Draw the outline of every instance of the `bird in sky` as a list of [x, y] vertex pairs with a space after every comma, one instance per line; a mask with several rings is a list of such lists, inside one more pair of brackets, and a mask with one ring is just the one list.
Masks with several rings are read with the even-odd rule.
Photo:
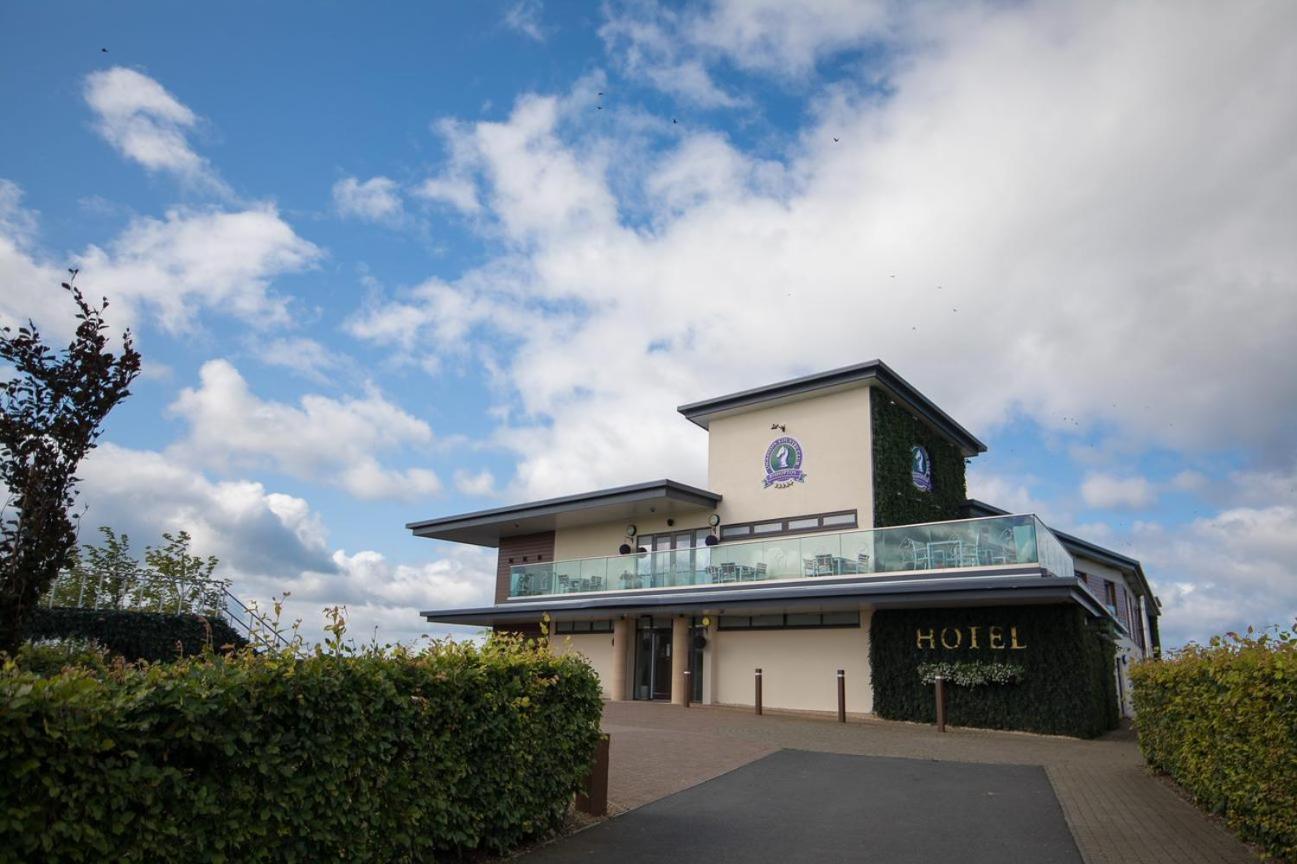
[[678, 120], [675, 118], [673, 118], [672, 121], [673, 124], [678, 124]]
[[833, 139], [834, 143], [839, 142], [839, 138], [835, 137]]
[[107, 48], [101, 48], [101, 53], [109, 53]]

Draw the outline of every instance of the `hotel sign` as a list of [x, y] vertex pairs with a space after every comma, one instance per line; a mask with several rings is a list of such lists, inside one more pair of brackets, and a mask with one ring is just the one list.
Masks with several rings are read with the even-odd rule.
[[985, 626], [978, 625], [964, 627], [916, 628], [916, 649], [936, 650], [938, 646], [947, 650], [977, 650], [983, 648], [994, 650], [1025, 650], [1027, 646], [1020, 641], [1016, 626], [1005, 627], [997, 625]]
[[803, 451], [799, 442], [792, 437], [784, 436], [775, 439], [768, 447], [764, 459], [765, 479], [762, 488], [787, 488], [795, 482], [805, 482], [806, 476], [802, 470], [803, 458]]

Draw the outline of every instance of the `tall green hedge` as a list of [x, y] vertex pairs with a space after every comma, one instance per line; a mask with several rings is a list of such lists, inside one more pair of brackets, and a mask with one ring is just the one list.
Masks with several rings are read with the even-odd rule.
[[[875, 611], [870, 624], [871, 670], [875, 713], [884, 718], [935, 723], [934, 687], [922, 682], [918, 666], [929, 663], [1009, 663], [1024, 670], [1020, 683], [963, 687], [947, 684], [947, 721], [953, 725], [1093, 737], [1115, 727], [1118, 719], [1114, 673], [1114, 646], [1109, 636], [1075, 605], [1044, 605]], [[943, 648], [940, 634], [951, 627], [947, 643], [955, 644], [954, 628], [961, 630], [959, 649]], [[992, 648], [989, 627], [1000, 627], [1003, 649]], [[932, 648], [917, 643], [916, 634], [933, 632]], [[971, 649], [971, 627], [978, 627], [978, 649]], [[1015, 628], [1020, 649], [1011, 648], [1010, 628]]]
[[1297, 862], [1297, 635], [1282, 632], [1277, 638], [1244, 636], [1213, 640], [1209, 646], [1192, 645], [1167, 660], [1137, 664], [1131, 675], [1140, 747], [1149, 765], [1170, 775], [1205, 808], [1222, 814], [1233, 831], [1283, 860]]
[[486, 646], [444, 645], [422, 655], [369, 653], [358, 656], [213, 656], [93, 673], [77, 669], [45, 679], [7, 664], [0, 677], [0, 861], [97, 862], [430, 862], [439, 852], [503, 851], [559, 825], [592, 759], [602, 713], [597, 677], [585, 661], [497, 639]]
[[25, 634], [32, 640], [69, 638], [92, 640], [129, 660], [161, 661], [201, 653], [208, 645], [218, 650], [224, 646], [243, 647], [247, 641], [223, 619], [186, 613], [177, 614], [114, 609], [56, 607], [34, 609]]
[[[873, 387], [871, 391], [873, 478], [876, 528], [957, 519], [966, 498], [965, 461], [959, 449], [927, 424], [921, 421], [880, 389]], [[930, 457], [933, 489], [926, 492], [917, 488], [912, 481], [912, 447], [924, 446]]]

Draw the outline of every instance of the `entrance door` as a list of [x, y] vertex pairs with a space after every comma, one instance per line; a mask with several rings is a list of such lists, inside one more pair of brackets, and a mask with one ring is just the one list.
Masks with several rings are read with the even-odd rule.
[[[635, 677], [634, 698], [638, 700], [669, 700], [671, 696], [671, 655], [672, 632], [670, 627], [659, 626], [659, 618], [652, 621], [642, 620], [637, 631], [635, 662]], [[669, 623], [670, 619], [660, 619]]]

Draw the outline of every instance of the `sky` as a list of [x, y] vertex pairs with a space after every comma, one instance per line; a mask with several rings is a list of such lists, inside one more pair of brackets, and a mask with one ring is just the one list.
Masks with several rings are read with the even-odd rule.
[[109, 4], [54, 1], [0, 6], [0, 323], [32, 319], [54, 341], [71, 334], [71, 305], [57, 285], [73, 267], [88, 294], [110, 298], [109, 321], [134, 332], [145, 370], [82, 470], [83, 540], [100, 524], [128, 532], [138, 548], [186, 529], [246, 600], [289, 595], [285, 614], [318, 635], [323, 607], [345, 604], [355, 637], [407, 641], [448, 631], [422, 623], [416, 610], [490, 603], [495, 552], [412, 538], [405, 522], [661, 477], [706, 484], [706, 434], [675, 413], [681, 403], [880, 357], [990, 446], [970, 467], [969, 494], [1141, 559], [1161, 602], [1164, 645], [1297, 619], [1297, 51], [1297, 3], [847, 2], [843, 0], [713, 0], [696, 4], [607, 2]]

